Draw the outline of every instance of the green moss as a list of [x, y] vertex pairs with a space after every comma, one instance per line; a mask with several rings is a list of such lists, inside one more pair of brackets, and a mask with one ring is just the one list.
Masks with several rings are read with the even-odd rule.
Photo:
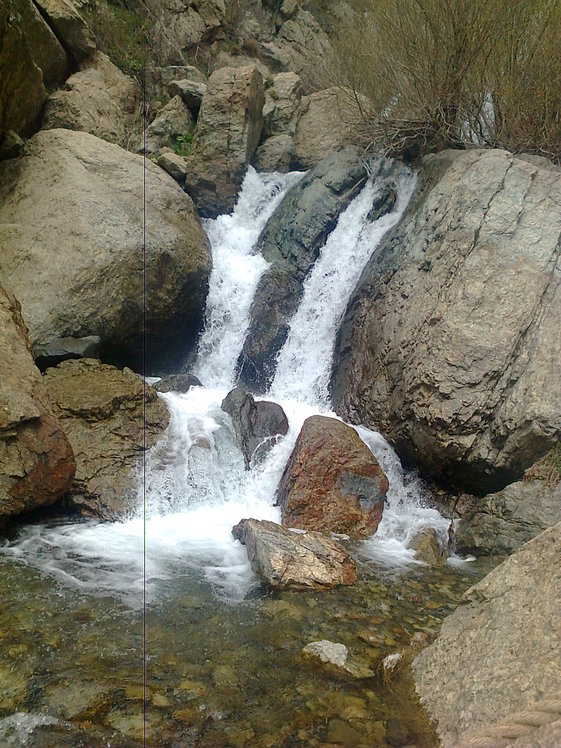
[[195, 134], [195, 127], [175, 137], [171, 142], [171, 146], [176, 154], [184, 157], [190, 155]]

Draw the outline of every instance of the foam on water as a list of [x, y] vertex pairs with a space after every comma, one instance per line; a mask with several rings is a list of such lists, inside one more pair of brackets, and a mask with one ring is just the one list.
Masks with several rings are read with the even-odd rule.
[[[262, 463], [247, 471], [229, 418], [219, 406], [234, 382], [235, 367], [248, 325], [250, 306], [258, 281], [268, 264], [254, 250], [260, 232], [285, 193], [302, 175], [259, 175], [250, 168], [234, 213], [204, 224], [212, 245], [213, 265], [206, 321], [195, 372], [207, 387], [192, 387], [187, 394], [163, 394], [171, 414], [170, 425], [163, 439], [146, 456], [146, 482], [140, 490], [138, 515], [124, 522], [105, 523], [90, 521], [61, 524], [36, 524], [25, 527], [15, 540], [4, 544], [0, 551], [39, 568], [66, 584], [97, 593], [118, 592], [131, 607], [141, 606], [144, 589], [149, 601], [159, 599], [185, 575], [206, 580], [219, 593], [231, 599], [242, 599], [256, 582], [243, 547], [231, 535], [231, 527], [245, 517], [280, 521], [279, 510], [274, 504], [276, 487], [304, 420], [315, 413], [335, 416], [330, 407], [328, 386], [335, 336], [349, 297], [368, 258], [404, 212], [414, 188], [414, 175], [400, 177], [397, 204], [391, 213], [372, 223], [366, 218], [378, 186], [369, 182], [340, 218], [305, 285], [302, 303], [292, 322], [289, 337], [279, 357], [277, 373], [268, 397], [278, 400], [290, 421], [289, 433], [273, 447]], [[359, 426], [356, 430], [377, 457], [390, 482], [387, 507], [376, 536], [360, 545], [361, 556], [395, 567], [415, 560], [407, 544], [419, 528], [432, 525], [444, 539], [449, 523], [423, 503], [419, 482], [404, 472], [395, 453], [380, 435]]]

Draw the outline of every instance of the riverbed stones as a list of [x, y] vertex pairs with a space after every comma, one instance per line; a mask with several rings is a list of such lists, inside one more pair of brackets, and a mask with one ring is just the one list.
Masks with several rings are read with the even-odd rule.
[[0, 286], [0, 406], [0, 520], [27, 511], [52, 504], [70, 489], [74, 475], [75, 463], [70, 443], [54, 415], [39, 372], [35, 366], [30, 352], [27, 331], [23, 322], [19, 305], [11, 293]]
[[470, 513], [461, 520], [456, 532], [457, 548], [461, 552], [491, 555], [506, 555], [512, 553], [544, 530], [561, 521], [561, 482], [554, 487], [549, 486], [541, 480], [515, 482], [499, 492], [482, 498]]
[[248, 557], [254, 572], [272, 587], [278, 589], [326, 589], [340, 585], [350, 585], [356, 581], [356, 570], [354, 560], [340, 543], [316, 532], [295, 533], [271, 521], [251, 519], [244, 519], [232, 529], [232, 535], [247, 547]]
[[43, 129], [63, 128], [87, 132], [114, 143], [126, 145], [129, 137], [132, 138], [133, 118], [139, 97], [139, 92], [137, 84], [117, 68], [104, 53], [98, 51], [81, 63], [77, 72], [70, 76], [62, 88], [55, 91], [47, 99], [44, 110], [42, 124]]
[[219, 214], [232, 211], [245, 173], [259, 143], [263, 124], [262, 112], [264, 101], [263, 77], [254, 64], [239, 68], [225, 67], [213, 73], [209, 79], [198, 114], [196, 137], [193, 146], [193, 152], [187, 162], [188, 170], [186, 181], [186, 189], [193, 199], [200, 214], [205, 217], [215, 217]]
[[255, 401], [252, 395], [240, 387], [236, 387], [226, 396], [220, 407], [231, 417], [237, 439], [243, 454], [246, 469], [261, 461], [276, 443], [279, 437], [287, 434], [289, 426], [287, 417], [279, 404], [269, 401]]
[[561, 168], [527, 160], [501, 150], [475, 150], [467, 152], [448, 152], [424, 159], [420, 193], [407, 215], [369, 263], [349, 303], [336, 348], [336, 362], [332, 390], [336, 411], [347, 420], [369, 424], [383, 432], [403, 459], [458, 489], [481, 495], [498, 490], [521, 477], [524, 470], [559, 441], [561, 433], [561, 239]]
[[[38, 132], [28, 143], [23, 157], [0, 163], [0, 270], [9, 281], [22, 306], [22, 312], [33, 346], [44, 346], [59, 338], [99, 335], [105, 360], [141, 367], [144, 314], [146, 308], [146, 353], [149, 370], [175, 357], [180, 360], [194, 341], [201, 326], [211, 265], [210, 246], [190, 198], [160, 167], [90, 134], [59, 129]], [[143, 265], [143, 190], [144, 168], [146, 172], [146, 276]], [[177, 329], [183, 331], [178, 341]]]
[[529, 542], [464, 594], [464, 604], [445, 620], [438, 638], [414, 660], [413, 669], [417, 690], [429, 714], [438, 724], [438, 731], [444, 746], [457, 746], [470, 733], [507, 718], [511, 714], [531, 707], [533, 703], [549, 697], [559, 698], [561, 689], [561, 524], [557, 524]]
[[138, 488], [140, 484], [140, 469], [144, 447], [151, 447], [163, 433], [169, 421], [169, 415], [164, 402], [158, 398], [156, 392], [129, 369], [121, 370], [93, 359], [65, 361], [55, 368], [48, 369], [42, 378], [54, 410], [72, 446], [76, 460], [76, 472], [70, 499], [72, 505], [89, 515], [111, 520], [120, 519], [130, 515], [138, 507]]
[[297, 309], [302, 293], [302, 285], [318, 256], [321, 248], [336, 224], [339, 216], [363, 186], [367, 176], [358, 151], [349, 147], [321, 162], [290, 190], [266, 225], [258, 241], [257, 248], [271, 265], [259, 282], [250, 311], [250, 322], [238, 364], [240, 381], [254, 392], [265, 392], [272, 379], [276, 365], [276, 357], [287, 338], [290, 320]]
[[281, 508], [283, 525], [308, 530], [345, 534], [354, 539], [367, 538], [375, 532], [382, 517], [384, 502], [389, 485], [386, 477], [373, 454], [360, 438], [355, 430], [343, 422], [324, 416], [312, 416], [305, 421], [279, 483], [277, 491], [277, 502]]
[[358, 679], [363, 678], [368, 678], [374, 676], [373, 671], [361, 664], [353, 661], [349, 657], [349, 653], [347, 647], [341, 643], [333, 642], [329, 640], [321, 640], [308, 643], [302, 650], [302, 655], [304, 659], [323, 666], [329, 671]]

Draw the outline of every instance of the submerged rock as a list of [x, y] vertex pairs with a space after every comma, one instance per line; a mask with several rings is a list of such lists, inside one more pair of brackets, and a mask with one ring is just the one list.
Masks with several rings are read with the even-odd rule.
[[356, 570], [354, 561], [341, 544], [317, 532], [295, 533], [271, 521], [260, 521], [253, 519], [244, 519], [232, 529], [232, 535], [247, 547], [248, 557], [254, 572], [274, 588], [317, 589], [325, 589], [340, 585], [353, 584], [356, 580]]
[[360, 663], [354, 662], [350, 660], [348, 650], [345, 645], [327, 640], [322, 640], [309, 643], [302, 650], [302, 654], [305, 659], [315, 662], [328, 667], [331, 671], [355, 678], [368, 678], [374, 676], [374, 672]]
[[[194, 341], [201, 325], [211, 264], [210, 247], [191, 200], [171, 178], [156, 165], [103, 140], [86, 133], [59, 129], [40, 132], [28, 142], [23, 157], [0, 163], [0, 272], [11, 278], [11, 285], [22, 306], [22, 312], [33, 346], [45, 346], [59, 338], [99, 335], [104, 359], [142, 367], [143, 327], [146, 334], [146, 359], [150, 368], [175, 357], [182, 358]], [[143, 267], [143, 175], [145, 167], [148, 196], [146, 207], [146, 276]], [[176, 329], [183, 331], [179, 343]]]
[[265, 227], [258, 241], [257, 248], [271, 265], [259, 282], [250, 311], [250, 322], [238, 364], [240, 381], [254, 391], [264, 392], [272, 379], [276, 364], [276, 357], [287, 337], [290, 319], [296, 311], [302, 294], [302, 286], [328, 236], [335, 226], [340, 214], [357, 194], [366, 179], [366, 171], [360, 159], [360, 154], [355, 148], [347, 148], [320, 163], [289, 191]]
[[458, 746], [465, 731], [474, 731], [508, 717], [511, 713], [530, 708], [533, 702], [546, 698], [558, 698], [561, 688], [561, 524], [557, 524], [529, 542], [464, 594], [464, 603], [445, 620], [438, 638], [414, 660], [413, 667], [417, 690], [429, 714], [438, 724], [438, 731], [445, 746]]
[[251, 465], [261, 461], [278, 440], [279, 436], [286, 435], [289, 427], [288, 420], [281, 406], [274, 402], [266, 401], [255, 401], [252, 395], [239, 387], [235, 387], [222, 402], [221, 407], [232, 419], [237, 439], [244, 456], [246, 469], [249, 469]]
[[169, 415], [166, 406], [151, 387], [144, 385], [142, 379], [128, 369], [120, 370], [92, 359], [76, 361], [66, 361], [55, 368], [48, 369], [42, 378], [53, 408], [72, 446], [76, 459], [76, 473], [71, 492], [71, 504], [88, 514], [105, 519], [115, 520], [129, 515], [137, 508], [141, 461], [144, 446], [149, 447], [155, 443], [168, 425]]
[[349, 303], [336, 348], [332, 395], [336, 411], [348, 421], [367, 424], [383, 432], [402, 458], [460, 490], [481, 494], [499, 490], [522, 476], [523, 471], [558, 442], [561, 436], [561, 242], [561, 169], [543, 161], [534, 163], [500, 150], [473, 150], [465, 152], [448, 152], [424, 159], [420, 192], [405, 218], [370, 261]]
[[516, 482], [497, 493], [489, 495], [480, 500], [472, 511], [460, 521], [456, 533], [457, 545], [459, 552], [474, 552], [478, 554], [499, 555], [511, 554], [544, 530], [561, 521], [561, 482], [555, 487], [551, 487], [538, 480], [526, 482]]
[[312, 416], [305, 421], [277, 488], [277, 503], [281, 506], [283, 526], [345, 534], [352, 538], [366, 538], [373, 534], [381, 521], [385, 497], [389, 484], [375, 457], [353, 429], [341, 421], [323, 416]]
[[0, 519], [52, 504], [70, 489], [75, 471], [75, 461], [69, 441], [54, 415], [39, 372], [32, 359], [27, 332], [22, 319], [19, 305], [12, 295], [0, 286]]
[[408, 547], [416, 551], [416, 559], [432, 565], [442, 563], [446, 557], [446, 550], [443, 546], [434, 528], [424, 528], [415, 535]]
[[238, 191], [260, 139], [263, 123], [262, 109], [264, 102], [263, 77], [253, 64], [242, 68], [225, 67], [218, 70], [209, 77], [207, 88], [203, 96], [198, 116], [196, 136], [192, 154], [187, 160], [186, 189], [202, 216], [213, 218], [222, 213], [231, 212], [236, 202]]

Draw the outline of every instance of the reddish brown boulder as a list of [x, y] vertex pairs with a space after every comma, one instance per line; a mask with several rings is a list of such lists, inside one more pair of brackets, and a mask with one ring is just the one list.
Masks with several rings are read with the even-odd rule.
[[58, 497], [70, 490], [75, 470], [75, 463], [71, 446], [53, 413], [38, 370], [31, 355], [27, 330], [22, 319], [19, 303], [0, 285], [0, 392], [0, 518], [16, 514], [54, 503]]
[[384, 501], [389, 485], [386, 477], [374, 456], [353, 429], [344, 423], [333, 418], [321, 416], [314, 416], [306, 419], [280, 481], [277, 491], [277, 504], [281, 506], [283, 525], [292, 527], [329, 532], [343, 533], [353, 538], [365, 538], [375, 533], [382, 516]]

